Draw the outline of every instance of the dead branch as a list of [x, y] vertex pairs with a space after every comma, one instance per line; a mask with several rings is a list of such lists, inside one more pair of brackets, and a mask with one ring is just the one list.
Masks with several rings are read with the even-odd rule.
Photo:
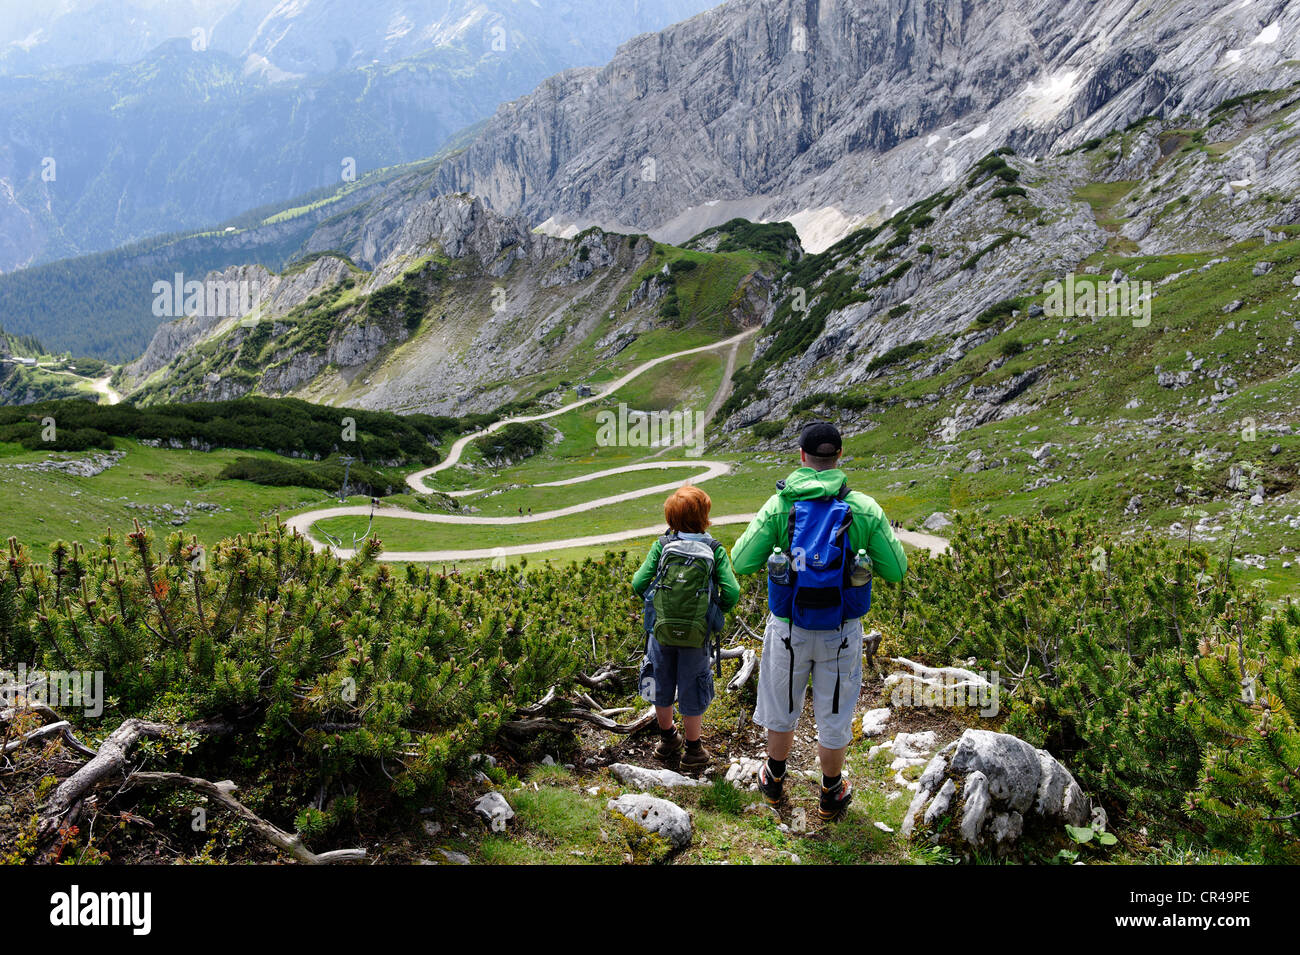
[[887, 685], [907, 680], [911, 680], [926, 686], [955, 688], [959, 687], [990, 688], [988, 680], [973, 671], [959, 667], [929, 667], [900, 657], [890, 658], [890, 662], [911, 668], [912, 673], [892, 673], [885, 679]]
[[620, 671], [631, 667], [620, 667], [612, 663], [606, 663], [595, 673], [591, 675], [579, 673], [574, 677], [578, 683], [589, 689], [595, 689], [604, 683], [618, 678]]
[[752, 676], [758, 663], [758, 655], [750, 648], [737, 647], [721, 650], [720, 655], [723, 659], [734, 658], [741, 658], [740, 668], [726, 686], [726, 693], [733, 693], [739, 690]]
[[254, 813], [232, 795], [238, 787], [230, 780], [214, 783], [208, 780], [169, 772], [135, 772], [128, 775], [126, 788], [154, 785], [187, 788], [205, 795], [235, 813], [269, 842], [286, 851], [305, 864], [316, 865], [364, 861], [367, 857], [366, 849], [343, 849], [317, 854], [307, 849], [298, 835], [288, 833]]
[[59, 721], [46, 724], [14, 740], [8, 742], [0, 749], [0, 753], [6, 755], [23, 747], [50, 737], [56, 737], [61, 736], [65, 733], [71, 733], [71, 725], [65, 721]]
[[508, 733], [519, 735], [529, 735], [544, 731], [571, 732], [577, 727], [572, 721], [588, 722], [608, 731], [628, 735], [639, 731], [650, 725], [655, 719], [654, 707], [650, 707], [634, 720], [625, 724], [616, 722], [602, 715], [577, 707], [572, 708], [549, 717], [537, 717], [511, 720], [502, 725], [502, 729]]
[[18, 705], [0, 711], [0, 722], [10, 722], [21, 712], [26, 711], [36, 713], [47, 721], [47, 725], [39, 730], [29, 735], [23, 740], [8, 743], [2, 751], [6, 754], [22, 746], [25, 741], [33, 741], [53, 735], [50, 725], [58, 727], [57, 733], [62, 736], [69, 746], [83, 755], [94, 758], [96, 751], [82, 743], [76, 736], [70, 723], [62, 718], [58, 713], [47, 705], [39, 703], [34, 704], [24, 701]]
[[59, 785], [46, 805], [38, 827], [38, 836], [43, 840], [51, 839], [61, 826], [71, 823], [78, 815], [81, 802], [92, 790], [112, 777], [126, 775], [126, 760], [129, 749], [141, 738], [156, 738], [179, 733], [183, 730], [209, 735], [217, 735], [232, 731], [232, 726], [223, 722], [189, 724], [183, 727], [131, 718], [125, 721], [108, 737], [89, 761]]
[[874, 669], [875, 663], [875, 656], [878, 651], [882, 638], [881, 631], [873, 629], [868, 633], [864, 635], [863, 646], [866, 658], [865, 665], [869, 668]]
[[544, 697], [536, 703], [529, 706], [519, 707], [517, 711], [519, 715], [528, 717], [540, 715], [550, 703], [554, 701], [558, 691], [558, 687], [552, 686]]
[[585, 709], [573, 708], [565, 712], [561, 716], [588, 722], [608, 731], [624, 734], [630, 734], [646, 727], [655, 719], [655, 708], [651, 707], [645, 712], [629, 724], [622, 724], [603, 716]]

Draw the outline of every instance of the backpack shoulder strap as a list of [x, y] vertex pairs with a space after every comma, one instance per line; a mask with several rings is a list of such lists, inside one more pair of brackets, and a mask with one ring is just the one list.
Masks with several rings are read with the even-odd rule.
[[850, 492], [850, 488], [846, 480], [835, 496], [835, 499], [839, 501], [844, 501]]

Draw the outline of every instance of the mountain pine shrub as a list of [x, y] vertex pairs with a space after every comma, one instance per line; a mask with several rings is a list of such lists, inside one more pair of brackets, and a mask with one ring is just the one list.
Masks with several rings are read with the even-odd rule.
[[[1225, 847], [1242, 852], [1271, 834], [1287, 833], [1290, 853], [1296, 850], [1295, 788], [1298, 758], [1295, 608], [1265, 624], [1262, 605], [1200, 546], [1151, 538], [1107, 539], [1091, 527], [1060, 525], [1042, 518], [981, 525], [958, 518], [947, 555], [918, 561], [901, 588], [879, 588], [872, 618], [897, 641], [885, 650], [938, 664], [958, 662], [1000, 672], [1002, 727], [1062, 757], [1090, 794], [1123, 820], [1168, 833], [1213, 829]], [[1259, 699], [1253, 704], [1240, 703], [1242, 678], [1253, 674]]]

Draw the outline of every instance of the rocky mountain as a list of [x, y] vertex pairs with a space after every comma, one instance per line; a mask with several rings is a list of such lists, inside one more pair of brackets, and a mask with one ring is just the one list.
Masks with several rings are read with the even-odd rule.
[[637, 34], [659, 30], [716, 4], [719, 0], [633, 0], [619, 6], [617, 17], [609, 15], [609, 6], [586, 0], [543, 0], [534, 3], [511, 0], [389, 0], [361, 5], [334, 0], [238, 0], [213, 28], [213, 46], [243, 59], [247, 69], [264, 69], [277, 76], [318, 74], [417, 57], [432, 49], [463, 47], [479, 54], [536, 55], [558, 65], [597, 64], [606, 61], [621, 42]]
[[[521, 95], [558, 70], [606, 62], [621, 40], [708, 8], [715, 0], [639, 0], [626, 16], [611, 17], [597, 0], [411, 2], [404, 0], [358, 5], [341, 0], [209, 2], [190, 1], [173, 9], [150, 3], [70, 3], [55, 10], [44, 28], [12, 29], [0, 63], [0, 210], [0, 272], [104, 249], [163, 233], [200, 227], [318, 188], [352, 183], [367, 171], [431, 157], [459, 131], [487, 117], [499, 102]], [[130, 38], [96, 45], [104, 34]]]
[[124, 368], [117, 384], [139, 402], [228, 399], [248, 394], [293, 395], [324, 403], [455, 415], [490, 410], [566, 379], [580, 380], [643, 337], [705, 327], [725, 333], [756, 325], [769, 314], [772, 277], [783, 259], [754, 249], [692, 253], [659, 246], [644, 236], [629, 236], [592, 229], [570, 240], [535, 232], [523, 219], [503, 216], [468, 195], [429, 196], [415, 193], [396, 203], [368, 204], [322, 223], [305, 245], [316, 250], [278, 274], [259, 266], [236, 267], [207, 275], [204, 286], [251, 290], [239, 308], [215, 314], [202, 309], [160, 326], [144, 356]]
[[[1078, 273], [1099, 273], [1101, 261], [1120, 261], [1106, 276], [1126, 294], [1146, 277], [1136, 270], [1150, 258], [1198, 255], [1216, 265], [1259, 254], [1254, 246], [1289, 240], [1300, 220], [1300, 134], [1300, 84], [1224, 102], [1205, 120], [1144, 118], [1124, 130], [1050, 157], [1021, 156], [1009, 147], [988, 154], [944, 188], [900, 211], [882, 225], [857, 231], [786, 275], [776, 295], [786, 298], [760, 342], [746, 382], [732, 398], [730, 428], [786, 418], [809, 395], [857, 391], [900, 371], [881, 359], [911, 350], [931, 356], [907, 361], [908, 375], [930, 381], [1000, 333], [999, 321], [1041, 299], [1046, 285]], [[1004, 381], [986, 394], [974, 387], [947, 421], [947, 435], [1026, 411], [1025, 396], [1042, 394], [1046, 378], [1030, 368], [1022, 379]], [[1143, 296], [1150, 306], [1198, 271], [1190, 262], [1182, 269], [1163, 264], [1124, 301], [1137, 308]], [[796, 291], [807, 301], [803, 310], [790, 306]], [[1284, 313], [1278, 326], [1284, 331], [1290, 320]], [[938, 391], [928, 401], [953, 397]], [[976, 321], [1000, 311], [997, 320]], [[1268, 274], [1271, 264], [1251, 278]]]
[[0, 0], [0, 75], [30, 74], [95, 62], [124, 63], [140, 59], [168, 39], [191, 36], [192, 29], [209, 31], [235, 6], [236, 0], [47, 0], [39, 5], [19, 0]]
[[440, 167], [439, 188], [480, 195], [502, 212], [521, 214], [562, 235], [596, 224], [676, 242], [733, 216], [794, 222], [806, 248], [818, 252], [857, 227], [882, 221], [900, 208], [949, 184], [978, 157], [1005, 144], [1030, 157], [1056, 154], [1143, 117], [1203, 113], [1230, 96], [1285, 85], [1299, 77], [1300, 7], [1282, 0], [1168, 0], [1151, 3], [1103, 0], [758, 0], [732, 2], [654, 35], [635, 38], [604, 67], [570, 71], [543, 82], [531, 95], [502, 106], [469, 148]]

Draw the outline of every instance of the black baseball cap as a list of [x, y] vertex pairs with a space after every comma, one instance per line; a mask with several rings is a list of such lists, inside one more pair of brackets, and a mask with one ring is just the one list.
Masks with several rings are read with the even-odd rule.
[[842, 439], [840, 433], [836, 427], [828, 422], [818, 421], [806, 425], [801, 432], [799, 445], [802, 451], [811, 455], [822, 457], [831, 457], [842, 450]]

